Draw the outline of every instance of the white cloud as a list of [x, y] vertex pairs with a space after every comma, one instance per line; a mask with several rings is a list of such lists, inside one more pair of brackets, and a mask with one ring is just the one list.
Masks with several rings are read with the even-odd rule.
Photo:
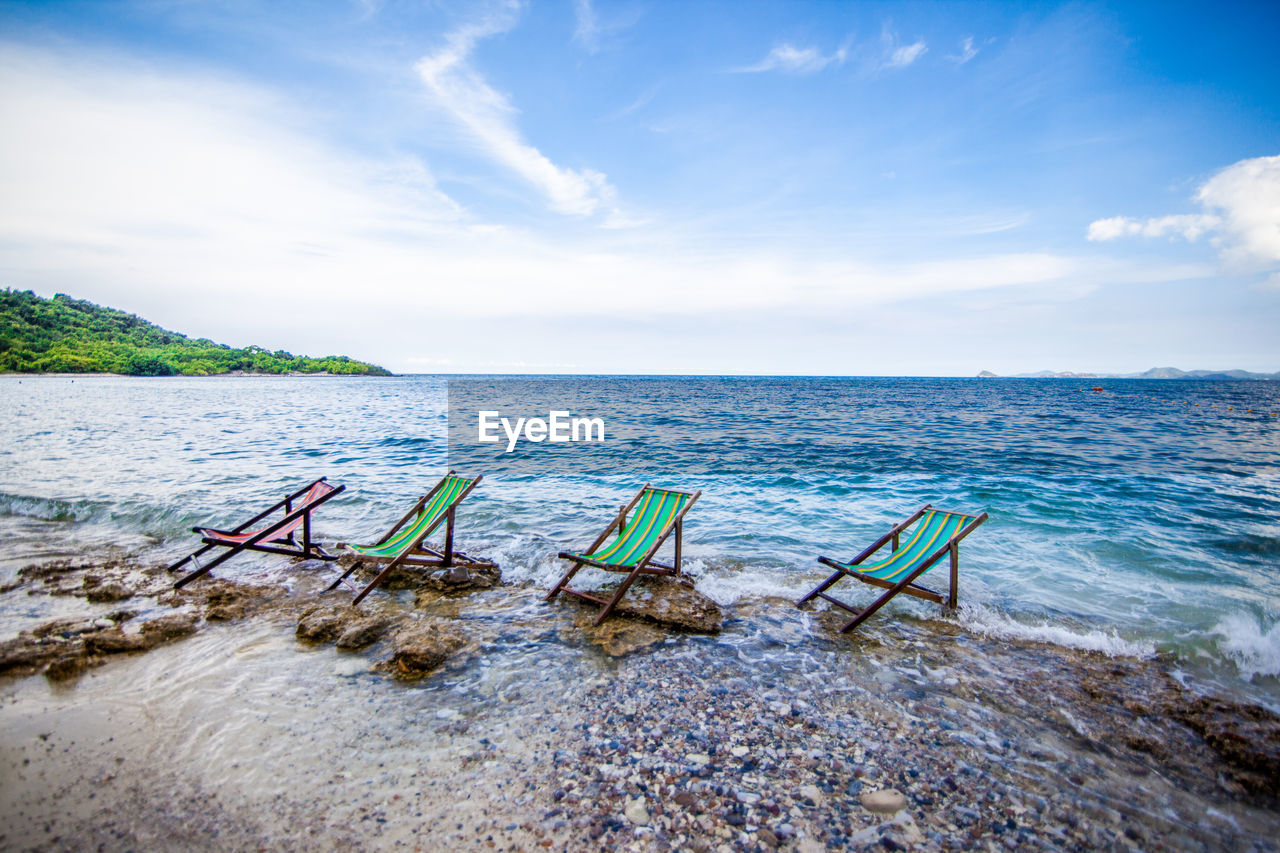
[[1195, 198], [1207, 212], [1199, 214], [1176, 214], [1142, 220], [1121, 216], [1096, 220], [1089, 225], [1086, 237], [1092, 241], [1108, 241], [1131, 236], [1158, 237], [1178, 237], [1192, 242], [1209, 233], [1224, 260], [1240, 266], [1269, 266], [1280, 262], [1280, 155], [1240, 161], [1220, 171], [1199, 188]]
[[735, 69], [738, 73], [755, 73], [775, 70], [800, 74], [811, 74], [821, 70], [832, 64], [841, 65], [846, 61], [848, 54], [848, 46], [842, 46], [830, 55], [824, 55], [815, 47], [798, 48], [788, 42], [774, 47], [759, 63], [751, 66]]
[[888, 68], [901, 68], [911, 65], [927, 51], [926, 43], [921, 40], [908, 45], [898, 46], [892, 50], [884, 64]]
[[771, 318], [783, 312], [831, 316], [850, 309], [1005, 287], [1049, 287], [1066, 293], [1075, 282], [1098, 279], [1098, 270], [1052, 254], [1007, 254], [895, 264], [867, 261], [835, 247], [824, 253], [797, 251], [784, 240], [741, 249], [676, 226], [649, 225], [621, 232], [598, 228], [559, 239], [476, 221], [436, 188], [427, 165], [411, 160], [374, 162], [320, 142], [316, 129], [267, 92], [187, 72], [136, 66], [116, 57], [74, 59], [0, 46], [0, 282], [48, 294], [60, 290], [137, 312], [164, 325], [239, 345], [255, 343], [315, 354], [341, 350], [409, 368], [408, 356], [475, 365], [484, 360], [462, 332], [438, 338], [437, 326], [473, 331], [489, 323], [507, 323], [507, 349], [546, 349], [545, 324], [570, 324], [583, 317], [629, 317], [634, 329], [658, 318], [683, 317], [688, 324], [714, 314]]
[[1197, 193], [1196, 199], [1208, 209], [1218, 212], [1222, 220], [1217, 239], [1227, 259], [1237, 262], [1271, 264], [1280, 262], [1280, 155], [1240, 161], [1215, 175]]
[[961, 49], [959, 54], [949, 54], [945, 58], [959, 65], [965, 64], [976, 56], [980, 52], [981, 48], [975, 46], [973, 36], [966, 36], [961, 43]]
[[442, 48], [417, 62], [415, 69], [436, 104], [462, 126], [493, 160], [514, 172], [546, 195], [552, 210], [567, 215], [587, 216], [613, 210], [616, 193], [604, 174], [590, 169], [575, 170], [557, 165], [535, 147], [526, 142], [515, 125], [516, 110], [505, 96], [493, 89], [470, 63], [470, 56], [478, 41], [507, 31], [514, 26], [519, 4], [507, 3], [500, 12], [464, 26], [450, 34]]
[[575, 0], [574, 5], [575, 10], [576, 26], [574, 40], [583, 46], [589, 53], [595, 53], [599, 48], [600, 24], [591, 0]]

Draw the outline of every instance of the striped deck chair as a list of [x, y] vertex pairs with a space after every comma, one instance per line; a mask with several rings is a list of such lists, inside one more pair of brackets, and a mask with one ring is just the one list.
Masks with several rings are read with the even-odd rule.
[[[327, 553], [311, 540], [311, 515], [318, 506], [343, 491], [346, 486], [333, 486], [323, 477], [292, 494], [230, 531], [196, 526], [193, 531], [202, 536], [204, 546], [168, 567], [171, 573], [190, 561], [196, 568], [173, 585], [175, 589], [181, 588], [241, 551], [248, 550], [279, 554], [308, 559], [335, 560], [336, 556]], [[228, 550], [202, 565], [198, 558], [217, 546]], [[278, 512], [283, 512], [282, 516], [260, 527], [248, 529]], [[295, 535], [300, 527], [303, 541], [298, 542]]]
[[[955, 609], [958, 598], [958, 548], [960, 541], [989, 518], [986, 512], [976, 516], [940, 510], [927, 504], [895, 527], [853, 559], [846, 563], [819, 556], [819, 561], [836, 570], [833, 574], [796, 604], [799, 608], [817, 596], [856, 615], [839, 630], [846, 632], [858, 626], [900, 592], [940, 604], [945, 603], [941, 594], [917, 585], [914, 581], [945, 555], [950, 554], [950, 590], [945, 602], [946, 608]], [[846, 575], [887, 591], [866, 608], [859, 611], [825, 592]], [[891, 553], [888, 557], [868, 563], [863, 562], [884, 545], [891, 542]], [[906, 544], [899, 548], [900, 535], [916, 521], [920, 521]]]
[[[640, 574], [679, 575], [681, 566], [683, 517], [700, 495], [701, 490], [692, 494], [655, 488], [646, 484], [628, 504], [622, 507], [612, 522], [583, 553], [560, 552], [559, 558], [572, 561], [570, 568], [545, 598], [549, 602], [563, 592], [602, 606], [593, 624], [600, 625], [621, 600]], [[613, 572], [624, 572], [628, 574], [610, 599], [568, 588], [567, 583], [585, 565]], [[672, 566], [659, 563], [652, 558], [673, 530], [675, 554]], [[608, 536], [616, 527], [618, 534], [616, 539], [606, 546], [602, 546]], [[634, 508], [635, 512], [628, 522], [628, 515]]]
[[[459, 566], [463, 568], [493, 565], [486, 561], [453, 551], [455, 513], [457, 506], [481, 481], [483, 475], [470, 478], [460, 476], [451, 471], [425, 495], [383, 536], [372, 545], [344, 545], [359, 559], [325, 591], [332, 591], [345, 582], [349, 576], [366, 562], [385, 565], [375, 578], [354, 597], [353, 605], [358, 604], [396, 568], [403, 565], [438, 568]], [[445, 527], [445, 540], [442, 552], [431, 548], [423, 542], [443, 523]]]

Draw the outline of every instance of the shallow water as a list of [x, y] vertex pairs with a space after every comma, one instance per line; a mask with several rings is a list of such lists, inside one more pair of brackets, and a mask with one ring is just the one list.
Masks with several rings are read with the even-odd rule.
[[[1280, 707], [1280, 423], [1280, 389], [1266, 382], [1146, 382], [1079, 380], [640, 378], [516, 379], [531, 392], [572, 393], [614, 426], [616, 456], [601, 464], [539, 466], [531, 453], [493, 454], [482, 483], [460, 513], [459, 546], [498, 559], [508, 581], [546, 588], [560, 572], [556, 552], [587, 543], [642, 480], [704, 490], [686, 526], [685, 556], [700, 589], [723, 604], [750, 603], [768, 596], [797, 597], [821, 577], [816, 555], [849, 556], [922, 503], [990, 513], [990, 520], [961, 546], [961, 622], [980, 632], [1122, 654], [1170, 653], [1191, 681]], [[414, 376], [382, 379], [309, 377], [186, 379], [0, 377], [0, 499], [0, 581], [26, 562], [103, 547], [171, 557], [190, 549], [192, 523], [235, 524], [249, 511], [322, 474], [348, 487], [315, 518], [320, 539], [361, 541], [373, 537], [437, 479], [449, 461], [446, 379]], [[466, 379], [472, 398], [509, 396], [513, 379]], [[283, 572], [276, 562], [247, 560], [226, 567], [236, 577]], [[33, 615], [0, 602], [0, 628], [10, 635]], [[906, 600], [884, 612], [934, 618], [937, 608]]]

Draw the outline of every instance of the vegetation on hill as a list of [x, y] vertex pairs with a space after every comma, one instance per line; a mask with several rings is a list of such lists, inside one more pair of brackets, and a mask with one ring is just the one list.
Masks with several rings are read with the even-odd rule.
[[389, 375], [386, 369], [342, 356], [315, 358], [296, 356], [284, 351], [271, 352], [255, 346], [238, 349], [165, 330], [137, 316], [60, 294], [46, 300], [29, 291], [0, 290], [0, 372], [109, 373], [146, 376], [209, 375], [240, 371], [271, 374], [310, 373]]

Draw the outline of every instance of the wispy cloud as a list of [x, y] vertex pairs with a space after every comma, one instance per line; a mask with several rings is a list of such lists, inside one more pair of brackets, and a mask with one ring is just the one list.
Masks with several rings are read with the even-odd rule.
[[967, 36], [962, 40], [959, 54], [948, 54], [944, 58], [959, 65], [965, 64], [971, 60], [980, 52], [981, 48], [975, 45], [974, 40], [972, 36]]
[[471, 63], [471, 54], [479, 41], [508, 31], [516, 25], [520, 4], [508, 1], [498, 11], [457, 29], [446, 37], [444, 46], [419, 61], [414, 67], [436, 105], [453, 117], [480, 145], [483, 151], [495, 161], [518, 175], [546, 195], [552, 210], [567, 215], [588, 216], [613, 210], [616, 193], [604, 174], [590, 169], [575, 170], [557, 165], [535, 147], [524, 140], [515, 122], [516, 110], [506, 96], [493, 89]]
[[594, 53], [599, 50], [600, 27], [599, 20], [591, 0], [575, 0], [574, 6], [575, 10], [576, 26], [574, 36], [574, 40], [590, 53]]
[[883, 57], [880, 64], [881, 69], [893, 69], [904, 68], [911, 65], [927, 52], [928, 48], [923, 39], [907, 44], [903, 44], [887, 23], [882, 29], [881, 38]]
[[837, 66], [843, 65], [848, 56], [848, 45], [843, 45], [831, 54], [824, 54], [816, 47], [799, 48], [789, 43], [784, 43], [774, 47], [760, 62], [754, 65], [733, 69], [736, 73], [755, 73], [771, 71], [779, 71], [800, 74], [808, 74], [815, 73], [833, 64]]
[[609, 40], [633, 26], [641, 16], [640, 7], [614, 9], [606, 16], [602, 16], [592, 0], [574, 0], [575, 26], [573, 41], [591, 54], [599, 52]]
[[1220, 171], [1203, 184], [1194, 197], [1206, 212], [1197, 214], [1176, 214], [1142, 220], [1123, 216], [1100, 219], [1089, 224], [1086, 237], [1092, 241], [1108, 241], [1131, 236], [1156, 237], [1178, 237], [1192, 242], [1208, 234], [1224, 260], [1237, 265], [1269, 267], [1280, 262], [1280, 155], [1242, 160]]

